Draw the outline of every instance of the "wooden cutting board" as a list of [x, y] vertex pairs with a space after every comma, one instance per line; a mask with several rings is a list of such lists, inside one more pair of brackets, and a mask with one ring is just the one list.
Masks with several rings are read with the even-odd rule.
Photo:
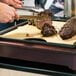
[[[42, 37], [41, 30], [35, 27], [36, 26], [28, 25], [29, 24], [21, 26], [20, 26], [16, 29], [7, 33], [6, 33], [0, 36], [3, 37], [10, 38], [19, 39], [32, 38], [39, 38], [44, 39], [48, 42], [58, 43], [67, 44], [74, 44], [72, 43], [76, 42], [76, 36], [75, 36], [71, 38], [66, 40], [62, 40], [60, 36], [58, 35], [60, 34], [53, 35], [55, 36], [46, 37]], [[66, 22], [53, 21], [53, 25], [56, 29], [58, 31], [58, 33], [61, 28], [65, 23]]]

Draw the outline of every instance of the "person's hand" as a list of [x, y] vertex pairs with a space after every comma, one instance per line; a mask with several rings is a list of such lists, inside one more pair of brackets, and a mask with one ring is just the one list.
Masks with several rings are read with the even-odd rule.
[[19, 0], [0, 0], [0, 2], [2, 2], [12, 6], [16, 8], [21, 8], [23, 4], [23, 2]]
[[7, 5], [8, 4], [0, 3], [0, 23], [2, 23], [13, 22], [15, 18], [16, 19], [19, 19], [19, 15], [17, 14], [15, 9], [14, 8]]

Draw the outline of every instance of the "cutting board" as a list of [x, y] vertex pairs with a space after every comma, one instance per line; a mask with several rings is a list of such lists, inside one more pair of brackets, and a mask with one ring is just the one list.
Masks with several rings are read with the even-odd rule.
[[[75, 41], [76, 43], [76, 36], [74, 36], [71, 38], [66, 40], [62, 40], [62, 39], [59, 35], [59, 34], [54, 35], [49, 37], [43, 37], [41, 33], [41, 30], [34, 26], [26, 24], [27, 25], [19, 26], [18, 28], [11, 31], [0, 36], [3, 37], [15, 39], [20, 39], [33, 38], [39, 38], [44, 39], [48, 42], [58, 43], [65, 44], [71, 44], [72, 45]], [[58, 33], [61, 28], [65, 23], [66, 22], [54, 21], [53, 20], [53, 25], [56, 29]]]

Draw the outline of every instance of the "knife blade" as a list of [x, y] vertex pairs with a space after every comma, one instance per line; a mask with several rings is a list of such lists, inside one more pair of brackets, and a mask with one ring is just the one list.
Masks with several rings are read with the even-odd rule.
[[32, 12], [37, 13], [44, 11], [44, 9], [40, 8], [33, 7], [29, 7], [23, 6], [22, 8], [18, 8], [18, 9], [28, 11]]
[[20, 15], [20, 19], [27, 19], [31, 20], [35, 19], [42, 20], [47, 20], [48, 18], [49, 17], [41, 16], [36, 16], [30, 15], [32, 16], [26, 15]]

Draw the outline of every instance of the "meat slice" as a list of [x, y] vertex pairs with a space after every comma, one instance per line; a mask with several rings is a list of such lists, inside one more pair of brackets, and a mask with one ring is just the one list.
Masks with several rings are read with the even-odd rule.
[[[52, 10], [45, 10], [41, 12], [38, 14], [39, 19], [38, 17], [37, 21], [34, 21], [37, 27], [37, 28], [42, 29], [42, 28], [44, 25], [44, 23], [47, 23], [52, 24], [52, 20], [51, 19], [53, 15], [54, 14], [50, 11]], [[41, 19], [41, 17], [42, 17], [42, 18]]]
[[56, 34], [57, 32], [55, 28], [53, 28], [55, 27], [50, 24], [46, 23], [45, 23], [43, 27], [42, 26], [41, 34], [45, 37], [51, 36]]
[[72, 17], [71, 19], [67, 20], [67, 21], [63, 26], [59, 32], [60, 37], [64, 40], [67, 39], [71, 38], [76, 35], [76, 17]]
[[53, 15], [54, 14], [50, 11], [52, 10], [46, 10], [44, 11], [39, 13], [38, 16], [42, 17], [46, 17], [45, 18], [41, 20], [41, 18], [39, 24], [37, 26], [40, 30], [41, 28], [41, 34], [46, 37], [51, 36], [56, 34], [57, 32], [53, 25], [52, 24], [52, 20], [51, 19]]

